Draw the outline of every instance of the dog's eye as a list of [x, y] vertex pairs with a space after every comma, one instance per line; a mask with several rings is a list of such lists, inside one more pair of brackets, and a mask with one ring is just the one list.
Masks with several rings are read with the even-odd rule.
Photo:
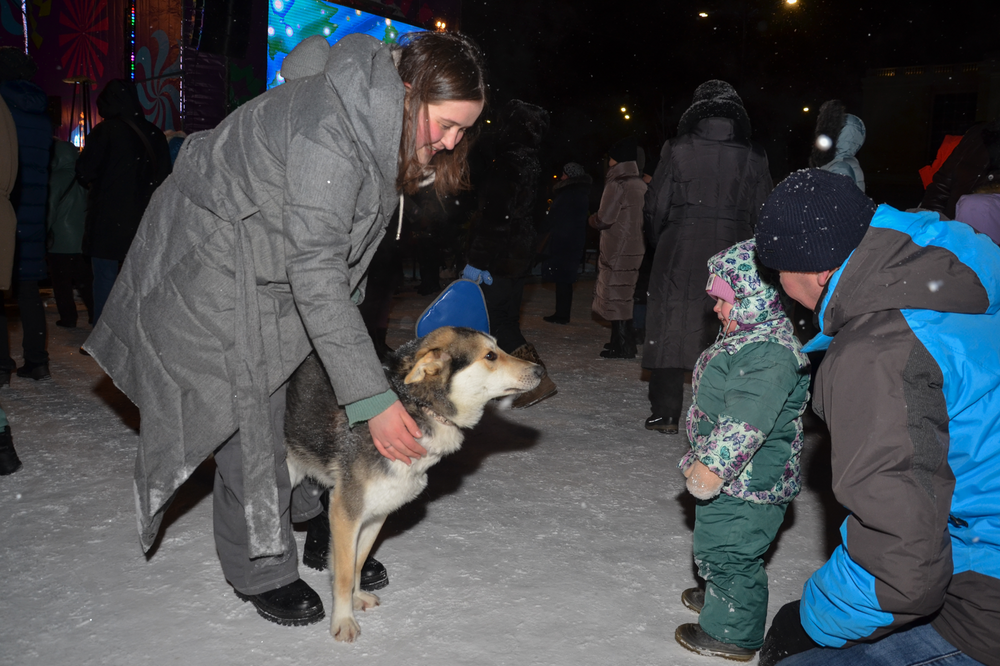
[[492, 351], [489, 351], [486, 356], [486, 360], [493, 361], [497, 360], [498, 357], [496, 353]]

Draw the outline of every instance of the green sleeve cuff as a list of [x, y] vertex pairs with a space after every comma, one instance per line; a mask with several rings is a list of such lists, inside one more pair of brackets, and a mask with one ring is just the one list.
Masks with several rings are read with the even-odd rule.
[[352, 427], [358, 423], [366, 421], [383, 412], [399, 399], [392, 390], [387, 390], [386, 392], [348, 404], [345, 408], [349, 421], [349, 425]]

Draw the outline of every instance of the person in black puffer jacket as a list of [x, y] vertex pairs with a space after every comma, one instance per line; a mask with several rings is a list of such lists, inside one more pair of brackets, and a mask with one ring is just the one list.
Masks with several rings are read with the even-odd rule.
[[[479, 189], [479, 213], [473, 224], [463, 277], [481, 283], [488, 310], [491, 332], [501, 349], [519, 358], [542, 365], [537, 351], [522, 335], [519, 325], [519, 315], [524, 286], [536, 249], [536, 218], [539, 212], [541, 167], [538, 155], [543, 137], [549, 126], [549, 113], [540, 107], [518, 100], [510, 100], [498, 114], [498, 132], [494, 162]], [[513, 404], [515, 408], [527, 407], [555, 393], [555, 384], [546, 375], [535, 389], [518, 397]]]
[[83, 244], [83, 253], [91, 257], [94, 277], [93, 294], [94, 305], [93, 316], [95, 324], [100, 316], [151, 196], [171, 171], [170, 152], [164, 133], [144, 118], [134, 84], [121, 78], [109, 82], [97, 98], [98, 113], [105, 119], [91, 131], [76, 165], [77, 177], [90, 188], [87, 221]]
[[737, 92], [726, 82], [711, 79], [696, 88], [693, 102], [680, 119], [677, 137], [666, 142], [646, 196], [644, 211], [656, 247], [649, 285], [645, 342], [641, 366], [651, 370], [649, 393], [652, 414], [646, 421], [645, 428], [676, 435], [682, 406], [684, 377], [717, 334], [719, 324], [704, 290], [708, 278], [707, 259], [720, 251], [752, 236], [758, 210], [773, 186], [764, 149], [750, 140], [751, 124]]

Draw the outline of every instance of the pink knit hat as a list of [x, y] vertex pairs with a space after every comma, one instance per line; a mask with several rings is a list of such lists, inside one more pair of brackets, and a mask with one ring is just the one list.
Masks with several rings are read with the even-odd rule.
[[716, 274], [710, 274], [706, 290], [709, 295], [716, 298], [720, 298], [732, 305], [735, 304], [736, 297], [733, 289], [723, 278]]

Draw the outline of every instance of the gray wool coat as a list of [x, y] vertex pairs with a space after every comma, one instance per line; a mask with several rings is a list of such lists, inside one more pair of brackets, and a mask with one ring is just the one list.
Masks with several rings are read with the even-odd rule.
[[135, 472], [135, 488], [141, 544], [149, 549], [172, 495], [200, 463], [240, 429], [251, 557], [279, 555], [282, 549], [267, 399], [315, 347], [343, 405], [387, 392], [389, 388], [355, 303], [363, 296], [364, 275], [399, 197], [395, 188], [405, 92], [387, 45], [369, 37], [350, 35], [331, 48], [324, 72], [286, 83], [243, 105], [214, 130], [192, 134], [185, 142], [172, 173], [153, 196], [106, 307], [85, 346], [123, 392], [141, 409], [141, 426]]
[[633, 298], [639, 270], [645, 253], [645, 245], [643, 237], [643, 207], [647, 186], [640, 176], [636, 161], [616, 163], [608, 170], [599, 210], [588, 219], [590, 226], [600, 231], [599, 269], [592, 309], [596, 314], [609, 321], [631, 320], [633, 315]]

